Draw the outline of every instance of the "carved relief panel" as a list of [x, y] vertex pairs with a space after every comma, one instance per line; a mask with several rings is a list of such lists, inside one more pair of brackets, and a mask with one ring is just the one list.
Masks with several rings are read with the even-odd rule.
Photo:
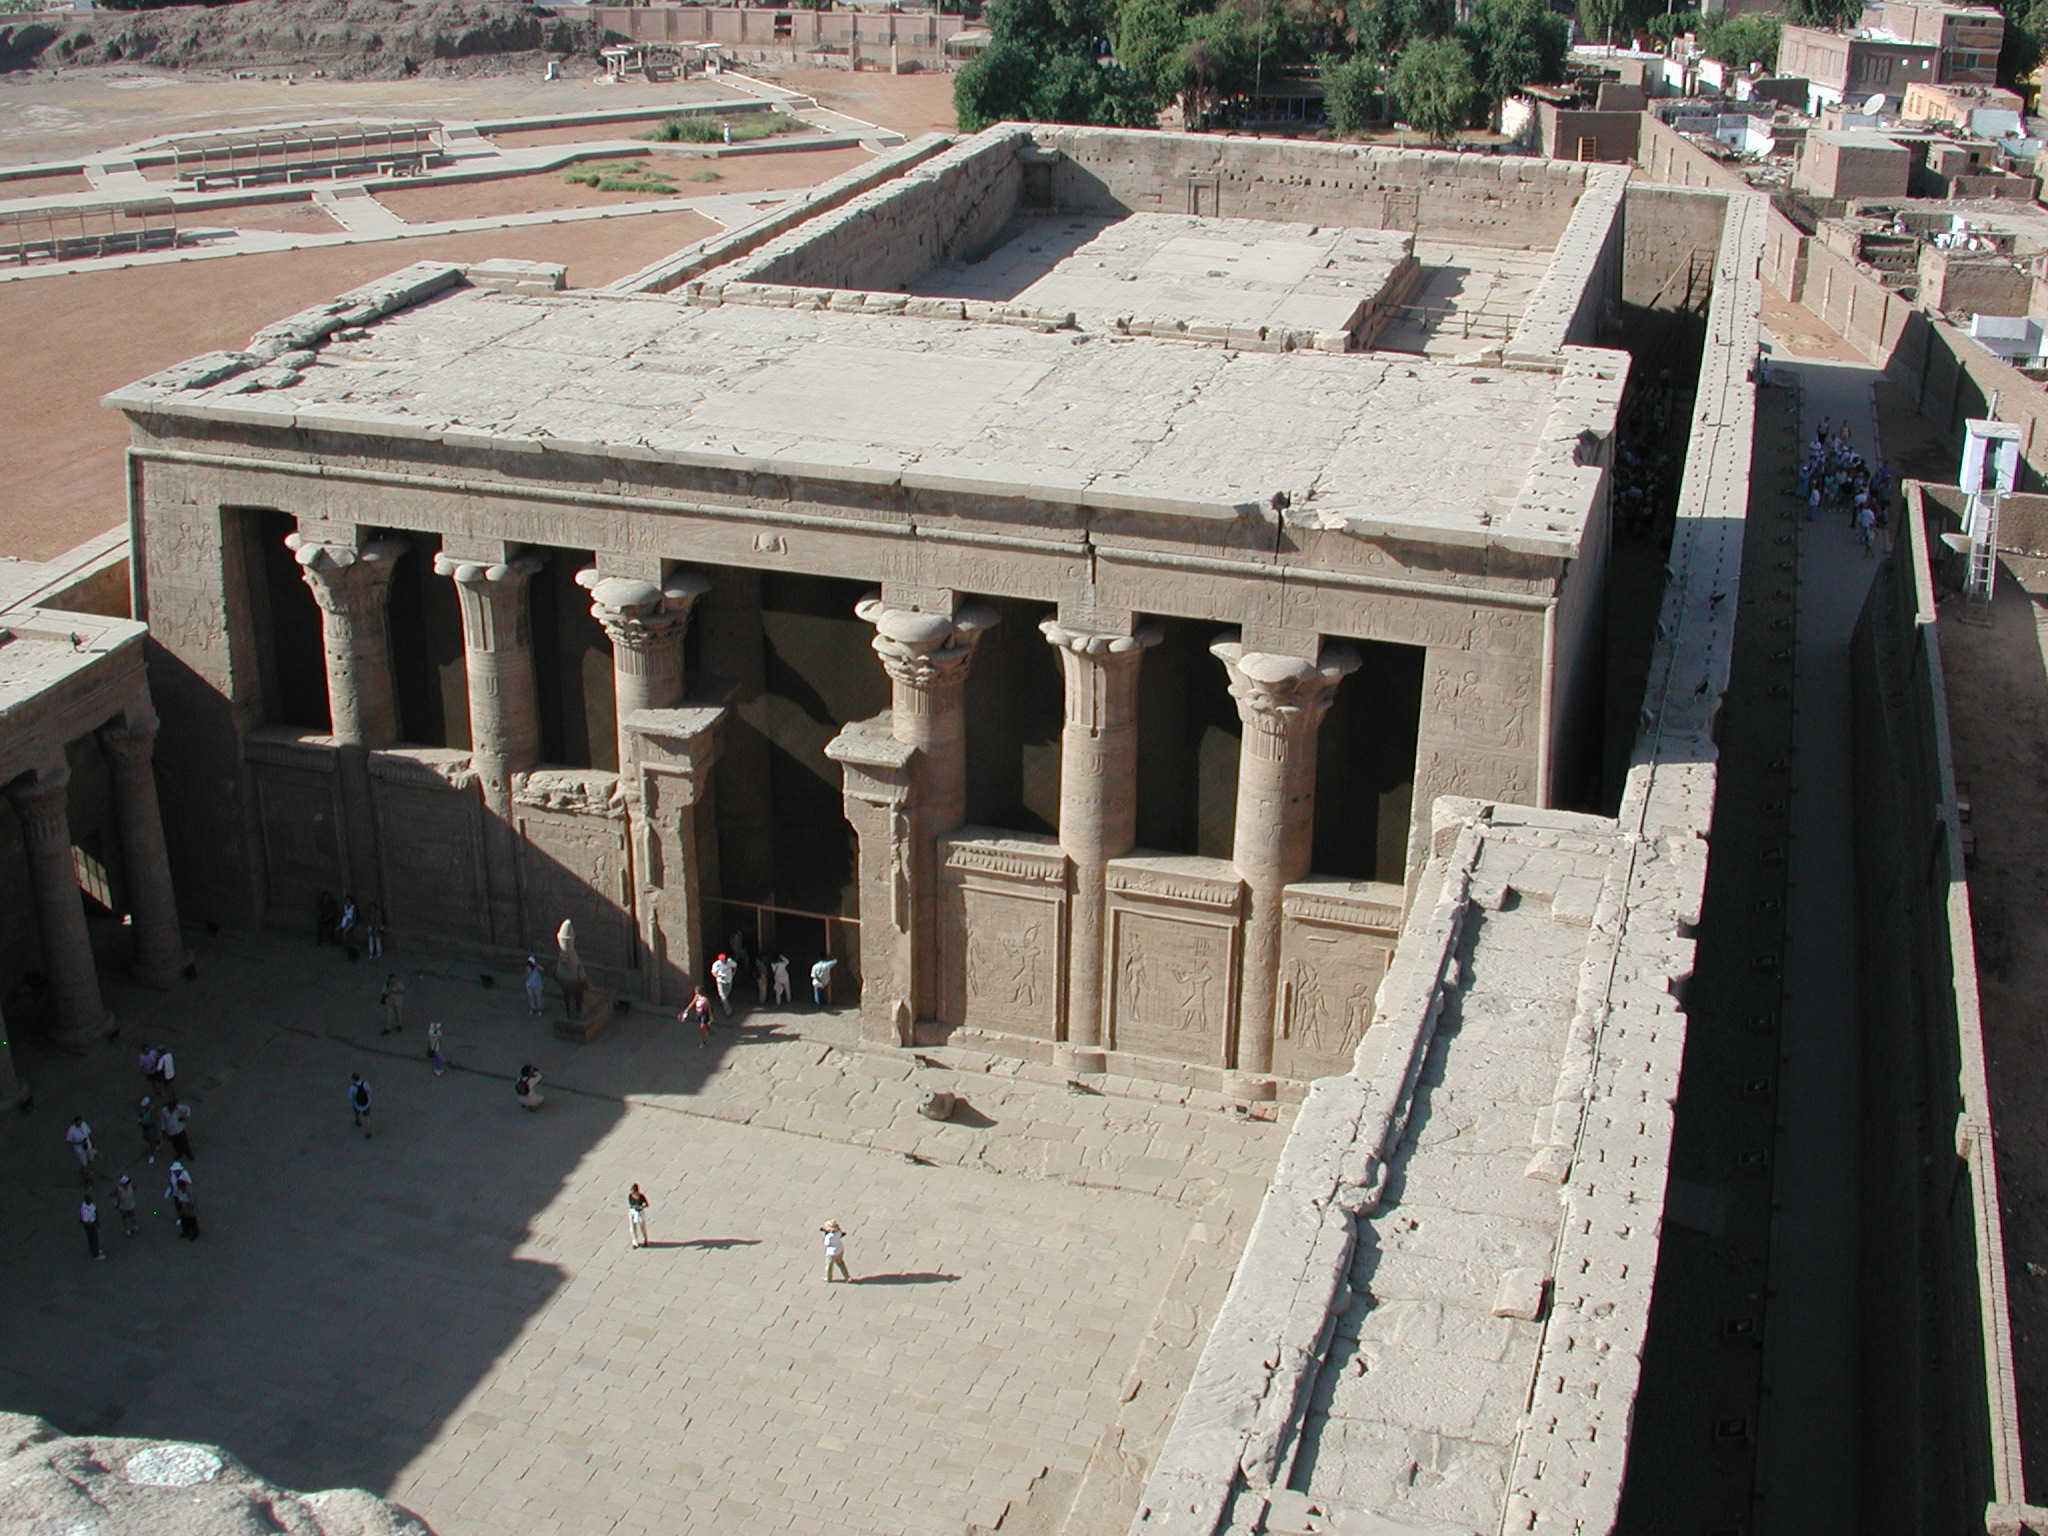
[[1231, 865], [1218, 860], [1140, 855], [1110, 862], [1107, 874], [1109, 909], [1109, 1015], [1105, 1025], [1106, 1044], [1117, 1051], [1219, 1068], [1230, 1065], [1241, 959], [1242, 885]]
[[339, 831], [340, 815], [334, 774], [289, 768], [270, 763], [252, 762], [261, 820], [269, 919], [310, 930], [318, 897], [324, 889], [339, 897], [346, 882]]
[[1351, 1071], [1360, 1040], [1371, 1024], [1377, 990], [1391, 962], [1402, 919], [1400, 886], [1332, 881], [1309, 881], [1288, 887], [1283, 899], [1284, 921], [1274, 1068], [1277, 1075], [1302, 1081]]
[[1067, 936], [1067, 862], [1055, 839], [969, 829], [939, 841], [939, 1019], [942, 1024], [1051, 1041], [1063, 1037]]
[[372, 779], [387, 917], [394, 928], [427, 932], [471, 942], [489, 943], [489, 912], [484, 884], [479, 795], [473, 786], [458, 789], [428, 774], [393, 777], [379, 774]]
[[524, 811], [516, 817], [520, 838], [521, 890], [525, 931], [552, 934], [564, 919], [574, 920], [580, 953], [586, 963], [623, 970], [632, 966], [634, 944], [624, 818]]

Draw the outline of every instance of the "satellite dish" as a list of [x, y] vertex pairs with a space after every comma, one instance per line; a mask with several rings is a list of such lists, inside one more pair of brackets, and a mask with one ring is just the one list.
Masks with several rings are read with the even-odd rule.
[[1862, 112], [1867, 115], [1878, 115], [1882, 113], [1887, 98], [1882, 92], [1871, 96], [1863, 103]]

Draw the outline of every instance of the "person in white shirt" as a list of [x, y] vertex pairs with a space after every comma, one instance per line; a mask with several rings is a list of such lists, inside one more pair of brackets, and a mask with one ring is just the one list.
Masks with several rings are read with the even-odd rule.
[[79, 1209], [79, 1217], [84, 1233], [90, 1258], [99, 1261], [104, 1258], [100, 1243], [98, 1207], [88, 1192], [82, 1200]]
[[824, 1236], [824, 1247], [827, 1260], [825, 1278], [828, 1284], [834, 1279], [836, 1270], [838, 1278], [851, 1283], [851, 1276], [844, 1259], [845, 1231], [836, 1220], [830, 1220], [820, 1229]]
[[778, 954], [769, 967], [773, 981], [772, 990], [773, 1002], [778, 1005], [788, 1005], [791, 996], [790, 963], [786, 955]]
[[815, 1006], [821, 1009], [825, 1007], [829, 997], [833, 971], [838, 963], [837, 959], [825, 958], [815, 962], [809, 971]]
[[65, 1139], [76, 1159], [83, 1178], [89, 1182], [89, 1166], [96, 1156], [96, 1150], [93, 1143], [91, 1127], [82, 1117], [76, 1117], [65, 1133]]
[[719, 1002], [721, 1017], [731, 1019], [731, 991], [739, 969], [729, 953], [720, 953], [711, 965], [711, 972]]

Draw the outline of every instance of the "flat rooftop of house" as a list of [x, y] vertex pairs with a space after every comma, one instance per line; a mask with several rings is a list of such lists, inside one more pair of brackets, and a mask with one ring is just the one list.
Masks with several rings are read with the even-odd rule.
[[[201, 360], [107, 396], [120, 409], [245, 424], [616, 457], [1205, 518], [1263, 514], [1284, 493], [1291, 520], [1379, 535], [1561, 555], [1577, 551], [1594, 471], [1578, 469], [1582, 432], [1610, 433], [1627, 363], [1622, 354], [1570, 346], [1550, 369], [1461, 364], [1399, 354], [1242, 352], [1217, 345], [883, 314], [725, 304], [709, 307], [663, 296], [526, 295], [457, 286], [269, 362]], [[399, 275], [418, 293], [434, 287], [426, 267]]]
[[1368, 308], [1391, 301], [1415, 273], [1414, 238], [1402, 232], [1323, 227], [1312, 224], [1139, 212], [1122, 217], [1051, 212], [1014, 220], [1001, 231], [998, 247], [977, 261], [954, 261], [931, 269], [908, 285], [914, 294], [1016, 302], [1047, 310], [1071, 310], [1082, 329], [1101, 330], [1129, 317], [1159, 317], [1197, 325], [1328, 333], [1352, 331]]

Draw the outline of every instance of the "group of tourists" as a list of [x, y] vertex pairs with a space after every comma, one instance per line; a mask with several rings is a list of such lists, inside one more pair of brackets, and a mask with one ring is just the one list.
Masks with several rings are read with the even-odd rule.
[[[195, 1159], [189, 1128], [191, 1110], [174, 1089], [178, 1069], [173, 1051], [146, 1043], [138, 1053], [137, 1064], [147, 1090], [136, 1100], [135, 1121], [147, 1164], [154, 1166], [167, 1142], [173, 1153], [163, 1197], [169, 1204], [181, 1239], [196, 1241], [200, 1235], [192, 1177], [186, 1165]], [[83, 1188], [78, 1214], [90, 1259], [102, 1260], [107, 1256], [101, 1242], [101, 1203], [94, 1171], [102, 1156], [92, 1127], [83, 1115], [77, 1115], [64, 1133], [64, 1140], [78, 1168]], [[107, 1195], [127, 1237], [139, 1235], [138, 1198], [133, 1176], [125, 1172], [114, 1177]]]
[[1824, 416], [1807, 448], [1800, 470], [1797, 494], [1806, 507], [1808, 522], [1816, 521], [1824, 510], [1844, 516], [1868, 558], [1877, 552], [1878, 532], [1889, 527], [1890, 501], [1896, 477], [1887, 461], [1872, 468], [1852, 445], [1850, 425], [1846, 418], [1838, 424]]
[[[759, 1006], [788, 1006], [791, 996], [790, 962], [786, 954], [752, 950], [743, 931], [735, 931], [709, 968], [720, 1018], [730, 1020], [733, 1015], [733, 992], [743, 976], [752, 975]], [[713, 1004], [701, 986], [693, 988], [691, 999], [676, 1019], [698, 1031], [700, 1046], [709, 1046]], [[812, 964], [809, 973], [814, 1008], [822, 1010], [830, 1003], [833, 975], [839, 959], [825, 956]]]
[[360, 909], [353, 895], [344, 894], [338, 901], [332, 892], [322, 890], [316, 902], [316, 945], [339, 945], [352, 961], [366, 954], [371, 958], [381, 957], [384, 949], [385, 915], [380, 903], [373, 902]]

